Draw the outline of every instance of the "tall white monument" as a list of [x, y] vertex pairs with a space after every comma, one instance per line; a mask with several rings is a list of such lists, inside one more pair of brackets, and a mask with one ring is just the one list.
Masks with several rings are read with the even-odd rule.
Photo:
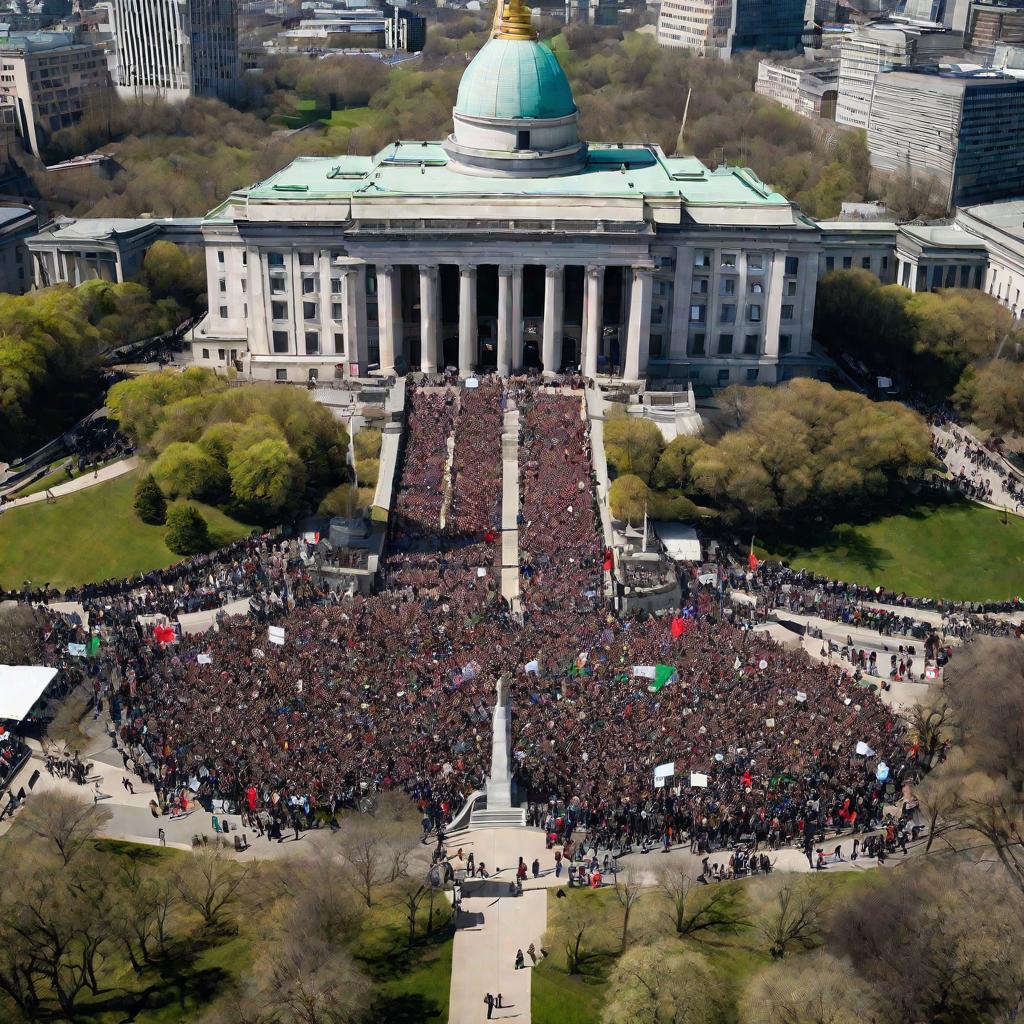
[[511, 790], [511, 709], [509, 703], [509, 694], [510, 684], [507, 675], [502, 675], [498, 680], [496, 686], [496, 701], [492, 718], [492, 757], [490, 774], [486, 783], [487, 805], [488, 810], [506, 809], [512, 807]]

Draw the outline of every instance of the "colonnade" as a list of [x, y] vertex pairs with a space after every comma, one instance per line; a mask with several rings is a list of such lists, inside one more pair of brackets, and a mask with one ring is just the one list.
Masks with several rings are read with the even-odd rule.
[[[524, 328], [523, 305], [523, 264], [498, 265], [497, 372], [506, 376], [523, 368]], [[652, 267], [630, 267], [627, 332], [622, 376], [637, 381], [646, 372], [649, 348]], [[404, 332], [401, 296], [401, 267], [397, 264], [376, 264], [379, 354], [380, 369], [391, 372], [403, 350]], [[439, 264], [417, 264], [419, 277], [420, 321], [420, 370], [431, 374], [444, 367]], [[565, 293], [565, 265], [545, 265], [541, 361], [546, 372], [557, 372], [562, 363]], [[584, 375], [596, 377], [603, 326], [602, 304], [605, 265], [590, 264], [585, 267], [581, 362]], [[466, 376], [476, 367], [478, 348], [477, 281], [479, 264], [459, 264], [458, 341], [458, 370]], [[347, 333], [356, 339], [358, 350], [365, 346], [365, 277], [357, 265], [349, 265], [346, 280], [346, 317], [353, 316]]]

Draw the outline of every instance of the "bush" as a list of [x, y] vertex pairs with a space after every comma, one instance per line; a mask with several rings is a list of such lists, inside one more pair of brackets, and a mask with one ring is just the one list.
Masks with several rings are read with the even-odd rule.
[[356, 460], [375, 459], [379, 458], [382, 444], [382, 431], [370, 428], [364, 428], [355, 435], [353, 442]]
[[159, 486], [151, 474], [147, 474], [136, 486], [133, 505], [135, 513], [142, 522], [153, 525], [162, 525], [166, 522], [167, 507], [165, 498]]
[[658, 426], [650, 420], [628, 416], [622, 409], [614, 409], [607, 415], [604, 426], [604, 441], [607, 461], [620, 474], [634, 474], [646, 483], [650, 481], [651, 474], [658, 462], [664, 445], [664, 439]]
[[358, 483], [362, 486], [375, 486], [377, 482], [379, 474], [379, 460], [375, 459], [357, 459], [356, 464], [356, 474]]
[[170, 550], [180, 555], [196, 555], [210, 550], [213, 546], [206, 521], [195, 506], [187, 504], [172, 508], [167, 514], [166, 520], [168, 528], [165, 538], [165, 542]]
[[373, 493], [372, 489], [357, 487], [348, 483], [344, 483], [331, 490], [321, 502], [318, 508], [318, 514], [324, 516], [337, 516], [348, 517], [350, 512], [357, 514], [369, 506], [372, 501]]
[[152, 474], [163, 490], [172, 496], [190, 497], [212, 497], [224, 491], [227, 485], [227, 475], [219, 461], [196, 444], [189, 442], [175, 442], [168, 445], [152, 467]]
[[637, 475], [625, 474], [612, 481], [609, 492], [609, 500], [613, 516], [619, 520], [634, 524], [642, 522], [651, 498], [651, 493], [646, 483]]

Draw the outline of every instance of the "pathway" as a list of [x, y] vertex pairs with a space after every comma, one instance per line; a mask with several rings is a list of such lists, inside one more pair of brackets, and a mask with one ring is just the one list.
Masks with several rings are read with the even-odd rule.
[[519, 611], [520, 598], [519, 549], [518, 518], [520, 509], [518, 450], [519, 440], [519, 412], [514, 401], [509, 396], [505, 411], [502, 438], [502, 466], [503, 472], [501, 526], [501, 587], [503, 595], [513, 612]]
[[[122, 476], [137, 469], [140, 461], [136, 455], [132, 457], [112, 463], [93, 473], [87, 473], [50, 489], [50, 493], [57, 498], [64, 496]], [[47, 491], [41, 491], [34, 494], [8, 501], [2, 507], [6, 510], [47, 500]]]
[[[961, 428], [946, 425], [942, 427], [932, 426], [932, 433], [946, 449], [945, 466], [955, 478], [961, 474], [974, 484], [982, 485], [987, 484], [991, 499], [968, 498], [975, 503], [1017, 516], [1024, 515], [1020, 501], [1006, 489], [1005, 481], [1009, 480], [1018, 485], [1020, 481], [1017, 471], [998, 455], [986, 449], [966, 431]], [[996, 463], [998, 469], [976, 465], [969, 457], [968, 445], [983, 450], [985, 455]]]

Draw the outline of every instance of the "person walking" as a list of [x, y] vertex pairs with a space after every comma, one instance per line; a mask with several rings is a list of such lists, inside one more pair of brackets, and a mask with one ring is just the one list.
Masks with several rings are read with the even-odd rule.
[[158, 839], [161, 846], [166, 846], [166, 835], [164, 830], [161, 826], [158, 830]]
[[488, 992], [485, 996], [484, 1001], [487, 1007], [487, 1019], [492, 1019], [495, 1002], [494, 996]]
[[517, 950], [515, 958], [515, 970], [524, 969], [525, 967], [525, 957], [521, 948]]

